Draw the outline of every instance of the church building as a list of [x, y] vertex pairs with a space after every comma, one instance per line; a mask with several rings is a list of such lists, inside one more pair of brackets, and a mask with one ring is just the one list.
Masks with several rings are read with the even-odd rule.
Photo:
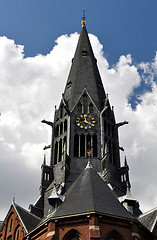
[[78, 42], [65, 87], [64, 93], [62, 95], [59, 107], [55, 109], [54, 120], [52, 121], [43, 120], [42, 123], [48, 124], [52, 133], [52, 139], [50, 148], [51, 154], [50, 165], [47, 165], [45, 157], [41, 169], [41, 180], [39, 197], [35, 204], [30, 204], [28, 211], [13, 202], [4, 221], [0, 223], [0, 240], [21, 240], [25, 239], [42, 240], [87, 240], [91, 239], [104, 240], [155, 240], [157, 237], [157, 209], [151, 210], [150, 212], [143, 214], [140, 209], [138, 201], [132, 197], [130, 190], [131, 186], [129, 178], [129, 168], [126, 158], [123, 160], [124, 165], [121, 164], [120, 151], [123, 150], [119, 145], [118, 128], [129, 123], [126, 121], [116, 123], [114, 110], [111, 106], [103, 85], [97, 64], [87, 32], [84, 12], [83, 10], [82, 27]]

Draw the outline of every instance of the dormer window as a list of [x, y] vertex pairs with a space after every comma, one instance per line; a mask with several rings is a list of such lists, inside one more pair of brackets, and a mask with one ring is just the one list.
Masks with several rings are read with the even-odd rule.
[[87, 56], [87, 51], [85, 50], [82, 51], [82, 56]]
[[72, 84], [71, 79], [69, 82], [68, 80], [67, 87], [68, 88], [70, 88]]

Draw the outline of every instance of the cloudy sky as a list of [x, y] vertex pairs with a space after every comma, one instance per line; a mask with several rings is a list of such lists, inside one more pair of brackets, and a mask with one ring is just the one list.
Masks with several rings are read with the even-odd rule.
[[13, 198], [16, 197], [16, 203], [26, 208], [30, 203], [34, 203], [39, 196], [40, 176], [40, 167], [45, 152], [49, 164], [49, 150], [43, 151], [44, 146], [50, 144], [51, 134], [51, 129], [40, 122], [42, 119], [53, 120], [54, 106], [58, 106], [67, 78], [81, 28], [82, 9], [86, 8], [87, 28], [98, 64], [104, 86], [111, 103], [114, 107], [117, 121], [127, 120], [130, 124], [120, 128], [120, 144], [126, 151], [120, 155], [122, 164], [126, 155], [130, 169], [130, 178], [132, 185], [132, 196], [139, 200], [142, 210], [146, 211], [157, 206], [157, 196], [156, 189], [157, 179], [156, 175], [157, 167], [156, 161], [157, 123], [157, 35], [156, 27], [157, 19], [156, 11], [157, 7], [157, 0], [108, 0], [92, 1], [86, 0], [77, 2], [73, 1], [31, 0], [0, 0], [0, 123], [0, 220], [4, 220]]

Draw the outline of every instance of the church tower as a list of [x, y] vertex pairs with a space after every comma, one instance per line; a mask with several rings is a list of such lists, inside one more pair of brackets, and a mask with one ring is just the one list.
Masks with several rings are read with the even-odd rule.
[[41, 191], [40, 197], [34, 206], [31, 204], [31, 211], [41, 217], [43, 216], [47, 216], [52, 209], [51, 208], [49, 203], [55, 188], [60, 194], [64, 194], [74, 181], [75, 181], [85, 168], [89, 159], [92, 165], [96, 171], [111, 188], [118, 197], [126, 195], [127, 188], [130, 188], [129, 175], [128, 173], [129, 169], [126, 159], [124, 166], [121, 166], [119, 149], [123, 149], [119, 147], [118, 129], [119, 127], [128, 123], [125, 121], [120, 123], [116, 123], [113, 107], [111, 108], [108, 96], [105, 91], [97, 65], [97, 61], [94, 55], [87, 31], [85, 17], [83, 13], [82, 27], [78, 42], [65, 88], [59, 107], [55, 109], [54, 123], [43, 120], [42, 122], [48, 124], [52, 129], [51, 155], [50, 166], [47, 166], [45, 159], [42, 166]]

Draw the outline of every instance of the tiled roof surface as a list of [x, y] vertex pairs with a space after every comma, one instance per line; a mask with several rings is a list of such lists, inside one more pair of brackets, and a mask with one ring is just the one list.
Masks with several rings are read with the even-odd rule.
[[18, 205], [14, 203], [15, 208], [19, 215], [27, 231], [28, 232], [29, 232], [35, 228], [39, 223], [41, 220], [41, 219], [37, 217], [23, 208]]
[[139, 218], [139, 221], [148, 229], [152, 232], [153, 230], [153, 226], [154, 228], [157, 218], [157, 209], [154, 209], [150, 211], [141, 215]]
[[104, 214], [118, 217], [128, 219], [134, 219], [133, 215], [128, 212], [120, 203], [115, 195], [100, 176], [97, 173], [93, 168], [86, 168], [83, 172], [71, 186], [68, 190], [65, 195], [65, 199], [64, 201], [53, 214], [48, 217], [57, 217], [73, 215], [92, 212], [95, 212]]

